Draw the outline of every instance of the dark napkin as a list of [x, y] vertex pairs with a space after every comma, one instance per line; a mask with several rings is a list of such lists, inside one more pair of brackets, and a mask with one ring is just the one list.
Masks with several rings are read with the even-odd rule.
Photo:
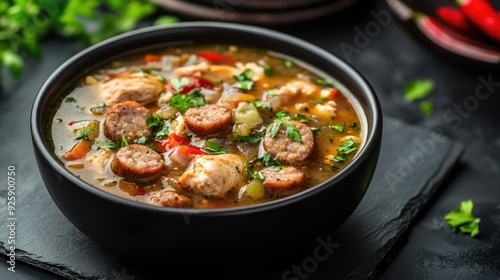
[[[406, 229], [411, 221], [440, 185], [462, 154], [463, 146], [446, 138], [441, 138], [429, 131], [411, 126], [394, 119], [386, 118], [384, 123], [383, 142], [377, 169], [371, 185], [359, 206], [350, 218], [335, 232], [330, 235], [316, 237], [317, 245], [293, 262], [274, 264], [266, 268], [251, 272], [246, 272], [240, 275], [217, 276], [217, 279], [298, 279], [357, 279], [369, 277], [383, 258]], [[16, 215], [17, 219], [16, 230], [17, 260], [28, 263], [72, 279], [149, 279], [160, 276], [164, 279], [192, 279], [205, 277], [171, 276], [164, 271], [153, 271], [124, 261], [99, 247], [96, 243], [78, 231], [59, 211], [48, 195], [37, 172], [31, 149], [17, 151], [23, 155], [14, 164], [23, 168], [17, 172], [18, 186]], [[0, 253], [6, 254], [5, 248], [7, 237], [6, 233], [0, 235]], [[1, 219], [0, 228], [6, 229], [6, 219]], [[0, 213], [7, 213], [5, 206], [0, 209]], [[26, 129], [23, 137], [29, 137]], [[6, 112], [0, 112], [0, 116]]]

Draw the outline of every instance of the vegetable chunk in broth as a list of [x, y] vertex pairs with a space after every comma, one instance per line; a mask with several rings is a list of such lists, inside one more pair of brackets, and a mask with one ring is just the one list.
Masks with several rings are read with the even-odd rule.
[[125, 198], [162, 207], [193, 208], [221, 208], [251, 205], [270, 201], [301, 192], [330, 178], [350, 163], [363, 145], [364, 123], [358, 116], [359, 108], [350, 103], [348, 91], [331, 78], [300, 61], [262, 50], [230, 45], [209, 45], [165, 48], [120, 59], [84, 78], [58, 105], [51, 123], [51, 135], [46, 136], [53, 140], [55, 154], [72, 173], [95, 187]]

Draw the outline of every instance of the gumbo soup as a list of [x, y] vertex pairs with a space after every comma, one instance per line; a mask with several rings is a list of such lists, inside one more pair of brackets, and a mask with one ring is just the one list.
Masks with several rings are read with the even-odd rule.
[[72, 173], [95, 187], [125, 198], [162, 207], [193, 208], [216, 208], [235, 207], [267, 202], [297, 193], [312, 187], [336, 174], [351, 162], [362, 146], [364, 122], [360, 122], [358, 105], [352, 104], [348, 91], [331, 78], [300, 61], [262, 50], [237, 46], [212, 45], [199, 47], [172, 47], [122, 58], [88, 75], [59, 103], [49, 126], [55, 154]]

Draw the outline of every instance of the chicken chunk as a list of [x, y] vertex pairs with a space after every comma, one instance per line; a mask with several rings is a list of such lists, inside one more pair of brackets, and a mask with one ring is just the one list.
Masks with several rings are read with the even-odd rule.
[[155, 76], [140, 72], [138, 73], [134, 73], [123, 75], [103, 83], [98, 88], [98, 94], [108, 106], [127, 101], [135, 101], [141, 104], [146, 104], [156, 100], [160, 93], [164, 91], [164, 85]]
[[225, 65], [211, 65], [206, 62], [202, 62], [197, 64], [186, 66], [178, 68], [174, 71], [174, 74], [179, 77], [190, 76], [200, 76], [205, 79], [213, 83], [217, 84], [223, 82], [234, 83], [234, 76], [239, 74], [241, 71], [237, 68]]
[[332, 100], [330, 100], [323, 104], [316, 104], [314, 108], [312, 109], [312, 113], [316, 115], [320, 118], [325, 120], [329, 120], [335, 117], [336, 116], [337, 106], [336, 102]]
[[179, 185], [184, 188], [195, 192], [199, 192], [207, 196], [216, 197], [223, 197], [231, 190], [238, 186], [241, 181], [245, 176], [244, 161], [240, 156], [232, 154], [224, 154], [220, 155], [208, 155], [197, 157], [179, 179]]
[[240, 70], [240, 72], [242, 72], [247, 69], [252, 70], [253, 74], [252, 79], [253, 81], [257, 81], [263, 78], [265, 74], [264, 72], [264, 68], [261, 66], [253, 62], [243, 64], [242, 62], [240, 62], [236, 63], [236, 65]]
[[102, 173], [105, 171], [105, 167], [108, 163], [109, 162], [111, 157], [114, 153], [108, 150], [103, 149], [96, 153], [90, 156], [85, 160], [92, 164], [92, 166], [94, 170], [100, 173]]
[[181, 137], [186, 138], [188, 137], [191, 131], [190, 131], [185, 119], [184, 116], [180, 115], [172, 122], [172, 129], [173, 133]]
[[300, 80], [296, 80], [286, 84], [279, 89], [277, 93], [283, 105], [289, 104], [291, 102], [296, 98], [301, 95], [310, 96], [315, 92], [316, 88], [313, 84]]

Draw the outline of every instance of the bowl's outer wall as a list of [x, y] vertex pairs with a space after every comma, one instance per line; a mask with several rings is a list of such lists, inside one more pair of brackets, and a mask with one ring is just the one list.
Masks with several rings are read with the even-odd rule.
[[[343, 63], [336, 63], [325, 59], [325, 55], [290, 37], [263, 33], [262, 29], [242, 28], [235, 25], [200, 24], [196, 26], [187, 25], [166, 29], [154, 29], [128, 37], [122, 36], [81, 53], [62, 69], [58, 69], [45, 84], [35, 102], [32, 119], [35, 156], [43, 179], [49, 193], [63, 214], [81, 231], [105, 247], [122, 256], [151, 264], [160, 264], [168, 260], [173, 261], [179, 265], [193, 265], [211, 267], [215, 264], [239, 263], [232, 268], [244, 267], [246, 263], [251, 266], [274, 260], [278, 256], [293, 255], [300, 251], [300, 246], [315, 242], [316, 238], [330, 233], [349, 217], [361, 200], [373, 175], [379, 155], [382, 124], [380, 107], [371, 90], [359, 75]], [[369, 126], [369, 140], [358, 158], [338, 178], [320, 186], [321, 190], [301, 195], [289, 203], [284, 202], [250, 211], [204, 212], [141, 206], [100, 191], [89, 191], [89, 186], [75, 178], [60, 164], [55, 164], [54, 156], [48, 161], [46, 144], [41, 143], [40, 137], [47, 113], [56, 99], [69, 90], [68, 85], [72, 85], [85, 74], [108, 62], [118, 54], [156, 45], [181, 45], [203, 43], [228, 43], [268, 49], [296, 57], [311, 64], [336, 78], [352, 91], [365, 110]]]

